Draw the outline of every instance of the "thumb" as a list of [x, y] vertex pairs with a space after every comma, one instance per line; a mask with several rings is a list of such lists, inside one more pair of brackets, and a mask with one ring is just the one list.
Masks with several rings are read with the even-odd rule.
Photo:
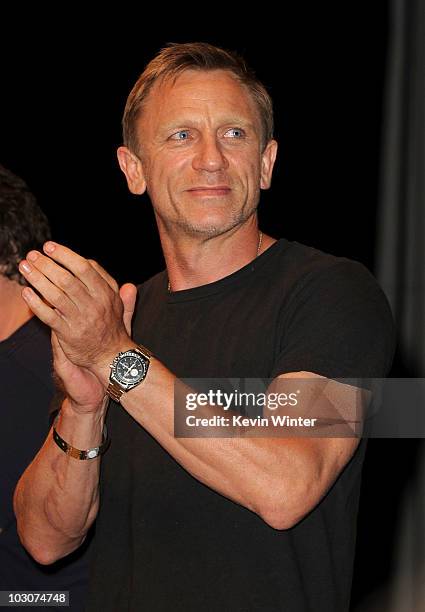
[[120, 288], [119, 292], [124, 308], [123, 317], [123, 321], [127, 332], [131, 337], [131, 323], [135, 307], [136, 300], [137, 296], [137, 289], [135, 285], [130, 283], [126, 283]]

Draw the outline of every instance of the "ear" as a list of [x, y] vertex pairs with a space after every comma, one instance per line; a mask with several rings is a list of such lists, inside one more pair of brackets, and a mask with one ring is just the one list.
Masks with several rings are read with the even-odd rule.
[[125, 146], [118, 147], [117, 153], [118, 161], [121, 169], [126, 176], [128, 187], [131, 193], [136, 194], [143, 194], [146, 189], [146, 183], [141, 160]]
[[272, 176], [273, 169], [277, 154], [278, 144], [275, 140], [270, 140], [266, 146], [265, 150], [262, 154], [261, 165], [260, 188], [265, 190], [270, 188]]

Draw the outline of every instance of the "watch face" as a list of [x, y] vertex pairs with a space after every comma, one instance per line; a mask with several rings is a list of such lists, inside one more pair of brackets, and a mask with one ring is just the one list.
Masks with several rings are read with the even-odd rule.
[[131, 353], [123, 356], [117, 361], [115, 374], [118, 381], [125, 386], [134, 386], [146, 377], [147, 367], [147, 361], [136, 353]]

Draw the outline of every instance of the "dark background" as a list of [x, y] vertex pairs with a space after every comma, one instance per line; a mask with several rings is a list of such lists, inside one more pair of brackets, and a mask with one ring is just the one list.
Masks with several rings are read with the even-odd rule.
[[[149, 200], [130, 195], [116, 161], [116, 149], [121, 143], [120, 121], [127, 94], [146, 63], [165, 43], [202, 40], [239, 51], [262, 79], [274, 99], [279, 156], [272, 189], [263, 193], [260, 209], [260, 227], [271, 235], [305, 243], [327, 252], [359, 260], [374, 272], [383, 90], [388, 39], [388, 2], [376, 1], [320, 5], [301, 2], [290, 8], [281, 7], [281, 15], [262, 15], [259, 6], [252, 15], [230, 15], [228, 10], [205, 6], [196, 11], [185, 8], [175, 18], [164, 8], [162, 17], [121, 13], [116, 6], [113, 26], [106, 26], [100, 14], [94, 19], [64, 11], [62, 15], [25, 15], [25, 23], [18, 13], [3, 21], [0, 132], [1, 162], [26, 180], [51, 222], [54, 239], [103, 264], [120, 281], [142, 282], [164, 266]], [[385, 581], [391, 556], [391, 534], [397, 515], [397, 500], [401, 486], [391, 490], [390, 510], [376, 492], [376, 482], [385, 483], [381, 458], [383, 441], [373, 441], [366, 467], [359, 527], [359, 540], [353, 598], [357, 602], [381, 581]], [[46, 26], [46, 20], [54, 20], [54, 26]]]
[[[343, 11], [300, 3], [299, 8], [284, 9], [276, 25], [272, 15], [263, 20], [253, 15], [248, 25], [227, 14], [210, 19], [199, 18], [199, 25], [187, 25], [188, 19], [182, 14], [174, 26], [157, 26], [158, 20], [129, 16], [123, 33], [124, 19], [113, 28], [100, 27], [65, 16], [60, 28], [43, 29], [18, 26], [12, 23], [4, 56], [11, 59], [2, 64], [1, 162], [26, 179], [51, 221], [55, 239], [101, 261], [119, 280], [142, 281], [163, 265], [148, 199], [129, 196], [124, 178], [117, 166], [115, 151], [121, 143], [120, 119], [128, 92], [148, 60], [165, 43], [203, 40], [236, 50], [243, 54], [269, 89], [275, 102], [276, 134], [281, 146], [273, 188], [264, 194], [260, 209], [262, 228], [277, 237], [283, 236], [373, 265], [378, 155], [381, 119], [381, 101], [387, 33], [386, 2], [375, 1], [359, 7], [354, 3]], [[131, 251], [135, 257], [124, 256]]]

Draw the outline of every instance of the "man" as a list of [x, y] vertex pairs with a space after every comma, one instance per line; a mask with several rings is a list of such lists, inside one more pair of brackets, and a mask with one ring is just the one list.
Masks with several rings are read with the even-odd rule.
[[[334, 404], [339, 405], [347, 399], [335, 377], [378, 377], [387, 374], [392, 360], [394, 336], [389, 307], [375, 280], [361, 264], [326, 254], [300, 244], [263, 235], [258, 228], [256, 211], [261, 189], [269, 189], [276, 153], [270, 97], [239, 57], [204, 43], [169, 45], [147, 66], [128, 98], [123, 120], [125, 145], [118, 150], [118, 160], [133, 194], [149, 193], [155, 214], [167, 268], [140, 287], [132, 340], [125, 330], [134, 308], [135, 288], [129, 285], [119, 288], [104, 270], [57, 243], [47, 242], [43, 252], [31, 251], [20, 268], [26, 279], [46, 298], [47, 305], [29, 288], [22, 292], [31, 310], [52, 328], [56, 371], [68, 393], [55, 429], [17, 487], [15, 505], [22, 542], [40, 562], [49, 563], [77, 549], [99, 511], [89, 610], [307, 610], [340, 611], [348, 609], [355, 536], [355, 525], [364, 445], [352, 437], [304, 438], [176, 438], [173, 433], [175, 378], [261, 377], [287, 384], [305, 377], [318, 389], [326, 378]], [[111, 444], [103, 458], [99, 487], [100, 456], [105, 449], [106, 392], [114, 398], [106, 416]], [[124, 258], [144, 255], [142, 245], [135, 245], [130, 255], [121, 245], [116, 252]]]
[[73, 555], [49, 568], [37, 564], [25, 551], [18, 538], [12, 503], [13, 492], [21, 474], [30, 463], [41, 446], [51, 423], [49, 409], [54, 393], [50, 339], [50, 330], [35, 317], [20, 295], [25, 282], [18, 269], [19, 262], [28, 250], [41, 248], [44, 242], [51, 237], [48, 221], [24, 181], [0, 164], [0, 383], [1, 393], [0, 462], [1, 466], [0, 511], [0, 590], [71, 590], [72, 611], [82, 611], [88, 576], [88, 556], [81, 549]]

